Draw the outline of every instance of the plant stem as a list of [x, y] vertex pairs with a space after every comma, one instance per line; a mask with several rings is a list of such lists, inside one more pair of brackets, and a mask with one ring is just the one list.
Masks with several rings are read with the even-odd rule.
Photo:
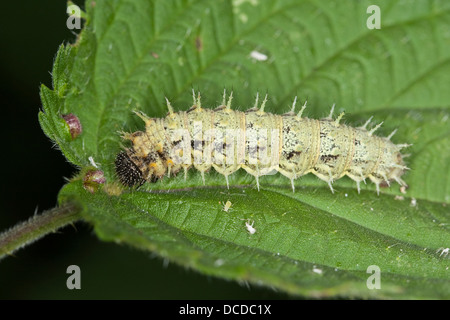
[[80, 219], [81, 208], [74, 203], [68, 202], [59, 207], [48, 210], [39, 215], [35, 215], [28, 220], [23, 222], [0, 234], [0, 260], [7, 255], [12, 255], [17, 250], [39, 239], [47, 234], [55, 231], [64, 226]]

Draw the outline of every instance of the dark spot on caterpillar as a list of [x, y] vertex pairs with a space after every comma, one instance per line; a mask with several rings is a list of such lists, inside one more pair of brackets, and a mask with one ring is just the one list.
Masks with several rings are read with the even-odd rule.
[[288, 160], [295, 156], [296, 155], [300, 155], [301, 153], [301, 151], [292, 151], [286, 156], [286, 160], [287, 158]]
[[227, 107], [224, 105], [222, 105], [214, 109], [214, 111], [219, 111], [224, 109]]
[[143, 158], [144, 163], [148, 165], [149, 164], [156, 161], [157, 159], [156, 154], [154, 153], [150, 153], [146, 156], [148, 157]]
[[[191, 140], [191, 148], [196, 150], [200, 150], [204, 150], [206, 142], [207, 141], [201, 140], [203, 141], [195, 140]], [[200, 145], [201, 145], [201, 149], [200, 149]]]
[[152, 175], [150, 179], [151, 184], [152, 183], [155, 183], [159, 181], [162, 177], [157, 177], [159, 176]]
[[167, 153], [162, 150], [157, 152], [159, 153], [158, 154], [160, 158], [164, 161], [167, 160]]
[[131, 187], [135, 186], [140, 187], [145, 181], [145, 180], [141, 171], [136, 164], [132, 161], [127, 152], [123, 151], [117, 155], [115, 162], [115, 166], [116, 172], [121, 183], [127, 186]]
[[197, 107], [195, 104], [194, 106], [193, 106], [186, 111], [186, 113], [190, 113], [198, 108]]
[[145, 134], [143, 131], [138, 131], [136, 132], [135, 132], [131, 135], [134, 137], [139, 137]]
[[323, 162], [327, 162], [331, 160], [335, 160], [340, 156], [338, 155], [321, 155], [320, 158]]

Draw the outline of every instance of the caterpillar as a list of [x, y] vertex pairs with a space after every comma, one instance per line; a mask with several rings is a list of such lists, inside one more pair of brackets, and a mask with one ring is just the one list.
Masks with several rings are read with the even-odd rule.
[[294, 180], [308, 173], [312, 173], [327, 183], [334, 194], [333, 182], [346, 175], [356, 182], [360, 194], [360, 183], [368, 178], [375, 183], [378, 195], [381, 187], [390, 187], [390, 182], [395, 181], [403, 187], [408, 187], [401, 177], [407, 169], [400, 150], [410, 145], [392, 143], [391, 139], [396, 130], [387, 137], [374, 136], [374, 132], [380, 127], [382, 123], [369, 130], [367, 128], [372, 118], [360, 127], [352, 127], [340, 123], [344, 113], [333, 119], [334, 104], [328, 117], [321, 119], [311, 119], [302, 116], [306, 106], [306, 101], [298, 113], [295, 113], [296, 97], [289, 112], [281, 115], [264, 112], [267, 96], [258, 108], [258, 94], [254, 107], [244, 112], [231, 110], [232, 92], [227, 101], [225, 91], [222, 104], [215, 109], [202, 108], [200, 94], [193, 93], [193, 105], [189, 110], [176, 112], [166, 97], [168, 112], [166, 118], [151, 118], [138, 111], [134, 111], [145, 123], [145, 130], [131, 133], [121, 132], [122, 138], [132, 142], [132, 146], [118, 153], [115, 162], [116, 174], [123, 185], [130, 187], [139, 187], [145, 182], [155, 182], [167, 175], [175, 174], [184, 168], [185, 179], [189, 168], [195, 167], [200, 173], [205, 184], [204, 173], [212, 167], [224, 176], [229, 189], [228, 176], [242, 168], [255, 177], [258, 190], [260, 176], [279, 173], [291, 180], [292, 191], [295, 191]]

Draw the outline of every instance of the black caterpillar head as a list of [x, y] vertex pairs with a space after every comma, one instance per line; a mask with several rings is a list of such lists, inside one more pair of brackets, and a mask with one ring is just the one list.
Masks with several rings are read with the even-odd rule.
[[136, 165], [125, 151], [121, 151], [117, 156], [115, 160], [115, 165], [116, 173], [118, 177], [122, 184], [130, 187], [134, 187], [134, 186], [138, 187], [142, 185], [145, 181], [142, 173], [138, 166]]

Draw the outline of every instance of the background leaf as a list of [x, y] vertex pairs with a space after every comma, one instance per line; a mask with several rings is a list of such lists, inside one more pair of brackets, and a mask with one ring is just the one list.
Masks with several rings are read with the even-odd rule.
[[[112, 162], [122, 146], [117, 130], [133, 131], [143, 126], [130, 111], [137, 108], [154, 117], [165, 116], [164, 95], [170, 99], [175, 108], [185, 110], [190, 105], [191, 89], [201, 90], [203, 105], [218, 106], [224, 88], [233, 91], [235, 108], [242, 109], [252, 106], [257, 91], [271, 95], [267, 110], [279, 113], [287, 111], [295, 95], [308, 102], [307, 116], [321, 117], [327, 114], [332, 104], [347, 112], [347, 122], [358, 126], [371, 116], [385, 123], [380, 133], [386, 135], [398, 127], [394, 141], [413, 143], [408, 164], [412, 169], [405, 178], [410, 186], [407, 195], [401, 195], [397, 186], [385, 189], [378, 198], [369, 183], [358, 196], [351, 180], [341, 179], [335, 184], [336, 194], [331, 194], [326, 184], [309, 175], [298, 180], [296, 193], [291, 193], [289, 181], [277, 175], [261, 178], [262, 192], [256, 192], [254, 181], [242, 172], [230, 176], [231, 189], [227, 191], [222, 176], [212, 172], [203, 188], [200, 176], [192, 170], [186, 183], [180, 176], [116, 196], [100, 192], [93, 195], [83, 191], [80, 180], [73, 180], [60, 192], [60, 201], [73, 196], [85, 205], [85, 218], [92, 223], [100, 239], [132, 244], [208, 274], [276, 287], [291, 293], [312, 296], [449, 297], [448, 259], [440, 248], [448, 248], [449, 160], [449, 95], [446, 90], [450, 68], [450, 6], [444, 1], [418, 2], [414, 6], [397, 1], [378, 1], [382, 14], [382, 29], [370, 31], [366, 26], [368, 2], [303, 1], [129, 1], [86, 2], [88, 20], [74, 48], [61, 47], [55, 62], [53, 91], [43, 87], [41, 93], [43, 108], [40, 119], [44, 132], [57, 143], [68, 159], [77, 166], [87, 167], [91, 156], [105, 173], [109, 183], [115, 181]], [[83, 126], [83, 135], [71, 142], [59, 114], [69, 112], [78, 115]], [[382, 270], [382, 290], [367, 290], [367, 266], [376, 264]], [[254, 221], [257, 232], [249, 236], [242, 219]], [[266, 55], [268, 60], [258, 61], [251, 57], [252, 50]], [[229, 214], [222, 211], [222, 203], [229, 200], [234, 204]]]

